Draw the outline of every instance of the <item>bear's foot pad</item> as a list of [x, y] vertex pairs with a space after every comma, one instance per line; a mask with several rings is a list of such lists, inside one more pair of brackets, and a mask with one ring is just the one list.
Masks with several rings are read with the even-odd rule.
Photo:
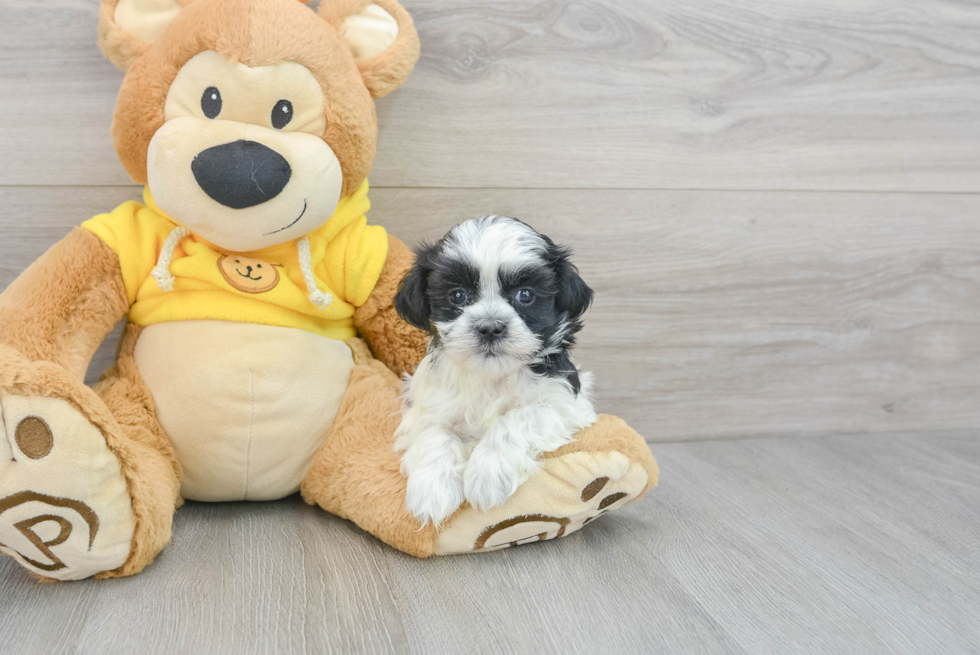
[[435, 550], [436, 555], [484, 552], [566, 536], [576, 531], [603, 514], [620, 508], [642, 494], [648, 482], [648, 472], [640, 463], [632, 462], [623, 454], [614, 451], [609, 453], [575, 452], [541, 461], [541, 470], [517, 490], [502, 506], [482, 512], [467, 505], [455, 514], [439, 535]]
[[127, 486], [117, 459], [110, 451], [100, 430], [86, 419], [70, 402], [57, 398], [11, 395], [0, 391], [0, 552], [13, 557], [28, 570], [41, 576], [61, 580], [81, 579], [122, 566], [130, 554], [135, 521]]

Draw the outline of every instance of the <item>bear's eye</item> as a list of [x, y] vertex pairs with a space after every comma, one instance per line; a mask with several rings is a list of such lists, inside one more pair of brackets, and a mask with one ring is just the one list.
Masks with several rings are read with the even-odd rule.
[[201, 105], [203, 112], [208, 119], [214, 119], [220, 114], [222, 107], [222, 101], [220, 91], [215, 87], [208, 87], [204, 92], [201, 99]]
[[282, 129], [291, 121], [293, 114], [293, 108], [291, 102], [287, 100], [279, 100], [273, 109], [271, 118], [272, 124], [275, 129]]

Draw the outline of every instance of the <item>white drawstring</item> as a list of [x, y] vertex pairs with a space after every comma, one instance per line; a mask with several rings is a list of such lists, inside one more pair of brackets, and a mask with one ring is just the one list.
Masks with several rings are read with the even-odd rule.
[[304, 237], [297, 242], [298, 256], [300, 267], [309, 295], [309, 300], [322, 311], [326, 309], [332, 302], [332, 296], [323, 292], [317, 287], [313, 272], [310, 243], [308, 238]]
[[[171, 232], [166, 239], [159, 255], [156, 267], [152, 271], [152, 277], [156, 280], [159, 287], [166, 292], [172, 291], [175, 279], [169, 270], [175, 249], [179, 242], [191, 233], [188, 229], [178, 225]], [[304, 237], [297, 242], [298, 256], [300, 267], [309, 295], [309, 300], [323, 312], [332, 302], [332, 296], [320, 290], [317, 286], [313, 272], [311, 250], [308, 237]]]
[[176, 226], [170, 233], [165, 241], [158, 258], [157, 265], [152, 271], [152, 277], [156, 280], [158, 285], [163, 291], [168, 292], [173, 290], [174, 277], [169, 270], [174, 251], [178, 243], [184, 238], [190, 234], [188, 229], [181, 226]]

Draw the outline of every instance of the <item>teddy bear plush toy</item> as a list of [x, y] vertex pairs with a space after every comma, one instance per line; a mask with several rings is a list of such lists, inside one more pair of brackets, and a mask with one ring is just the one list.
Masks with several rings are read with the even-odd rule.
[[[132, 178], [145, 186], [142, 203], [132, 201], [84, 222], [21, 274], [0, 296], [0, 550], [38, 576], [62, 580], [127, 576], [143, 570], [170, 540], [173, 513], [185, 498], [203, 501], [272, 500], [300, 491], [306, 501], [353, 522], [399, 550], [418, 556], [484, 551], [567, 535], [599, 515], [638, 498], [657, 481], [657, 466], [643, 439], [616, 417], [603, 416], [572, 443], [543, 457], [538, 471], [504, 504], [484, 513], [465, 505], [438, 529], [420, 525], [405, 510], [405, 487], [391, 439], [398, 422], [400, 374], [412, 370], [425, 352], [425, 335], [398, 318], [392, 300], [414, 257], [403, 244], [366, 220], [368, 183], [378, 132], [374, 101], [404, 83], [419, 55], [418, 37], [408, 13], [394, 0], [323, 0], [316, 11], [296, 0], [102, 0], [99, 37], [104, 54], [126, 72], [111, 130], [119, 157]], [[91, 355], [115, 324], [127, 319], [114, 364], [92, 389], [82, 383]]]

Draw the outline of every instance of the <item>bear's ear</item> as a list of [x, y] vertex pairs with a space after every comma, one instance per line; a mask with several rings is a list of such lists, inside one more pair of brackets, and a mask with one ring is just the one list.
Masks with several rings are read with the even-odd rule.
[[415, 26], [408, 12], [395, 0], [322, 0], [319, 11], [320, 15], [334, 26], [350, 48], [366, 85], [373, 98], [380, 98], [402, 85], [408, 77], [419, 56], [420, 45]]
[[160, 37], [184, 5], [188, 4], [191, 0], [102, 0], [100, 9], [99, 44], [104, 56], [119, 68], [125, 71], [136, 58], [143, 54], [156, 39]]

